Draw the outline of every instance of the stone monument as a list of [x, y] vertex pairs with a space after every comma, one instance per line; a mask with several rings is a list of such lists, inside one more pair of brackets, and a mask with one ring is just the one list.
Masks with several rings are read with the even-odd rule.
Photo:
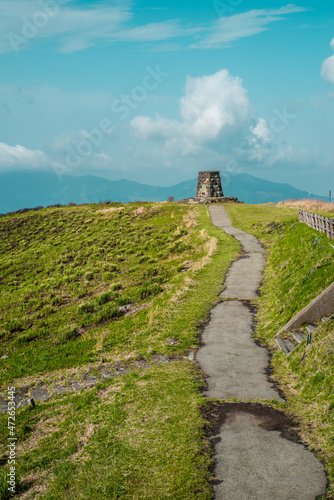
[[197, 191], [196, 198], [224, 198], [221, 182], [220, 175], [220, 171], [202, 171], [198, 173], [198, 178]]
[[197, 193], [195, 198], [189, 198], [188, 201], [190, 203], [196, 203], [233, 202], [238, 202], [238, 198], [224, 196], [222, 188], [221, 180], [219, 171], [202, 171], [198, 173]]

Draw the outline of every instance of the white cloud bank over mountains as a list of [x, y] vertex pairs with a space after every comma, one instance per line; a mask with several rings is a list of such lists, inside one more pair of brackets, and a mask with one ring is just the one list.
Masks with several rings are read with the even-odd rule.
[[[303, 169], [312, 172], [315, 164], [323, 164], [324, 158], [316, 155], [316, 149], [304, 150], [298, 145], [291, 146], [290, 135], [283, 132], [297, 117], [285, 108], [273, 109], [274, 115], [266, 120], [258, 114], [241, 77], [231, 75], [226, 68], [213, 74], [197, 77], [187, 77], [183, 96], [179, 100], [179, 116], [176, 120], [162, 115], [148, 116], [136, 116], [127, 124], [120, 122], [109, 139], [105, 136], [98, 142], [95, 136], [90, 139], [86, 131], [79, 128], [61, 134], [57, 132], [31, 148], [0, 143], [0, 172], [50, 170], [55, 163], [63, 168], [62, 172], [77, 175], [92, 174], [117, 178], [121, 175], [152, 184], [159, 184], [162, 178], [165, 185], [169, 185], [172, 178], [180, 181], [194, 176], [197, 170], [230, 168], [234, 171], [244, 170], [253, 173], [266, 171], [272, 166], [291, 175], [295, 170], [298, 181], [298, 170]], [[101, 108], [108, 98], [102, 95]], [[93, 105], [101, 101], [94, 98]], [[19, 95], [25, 104], [24, 94]], [[77, 106], [83, 104], [79, 99]]]
[[[328, 81], [334, 84], [334, 55], [333, 55], [324, 60], [321, 70], [321, 75], [323, 79]], [[330, 45], [333, 50], [334, 50], [334, 38], [333, 38]]]
[[29, 171], [42, 169], [46, 167], [48, 162], [47, 157], [44, 152], [37, 149], [36, 150], [32, 150], [20, 145], [12, 146], [4, 143], [0, 143], [0, 171], [4, 172], [7, 171], [9, 172], [14, 170], [19, 167], [21, 171], [25, 170], [29, 170]]
[[188, 77], [186, 83], [184, 96], [179, 100], [180, 110], [180, 120], [171, 120], [158, 115], [154, 118], [146, 116], [137, 116], [131, 121], [130, 125], [139, 139], [145, 141], [151, 138], [164, 141], [166, 150], [174, 154], [191, 155], [198, 153], [205, 146], [226, 152], [238, 147], [246, 139], [249, 146], [256, 148], [259, 144], [268, 145], [271, 141], [271, 133], [265, 120], [258, 117], [247, 90], [243, 86], [242, 78], [232, 76], [226, 68], [212, 75], [194, 78]]

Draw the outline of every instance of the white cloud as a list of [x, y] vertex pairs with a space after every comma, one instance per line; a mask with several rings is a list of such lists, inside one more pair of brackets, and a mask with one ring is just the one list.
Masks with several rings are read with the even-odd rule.
[[23, 170], [39, 170], [47, 165], [47, 158], [45, 154], [41, 151], [37, 149], [36, 150], [32, 150], [20, 145], [12, 146], [4, 143], [0, 143], [0, 171], [2, 172], [11, 171], [16, 169]]
[[243, 38], [253, 36], [269, 29], [267, 26], [278, 21], [285, 20], [282, 16], [307, 11], [308, 9], [292, 5], [288, 5], [279, 9], [265, 9], [253, 10], [242, 13], [220, 18], [215, 24], [213, 29], [208, 35], [198, 42], [192, 45], [191, 48], [204, 49], [217, 48], [226, 46], [232, 42]]
[[47, 11], [41, 5], [50, 5], [49, 2], [36, 2], [32, 0], [16, 0], [9, 2], [5, 0], [0, 0], [0, 9], [2, 13], [0, 23], [0, 53], [20, 50], [24, 50], [30, 41], [40, 39], [52, 39], [57, 40], [61, 52], [68, 53], [82, 50], [104, 42], [113, 43], [117, 41], [130, 42], [128, 41], [141, 42], [163, 41], [183, 34], [177, 20], [171, 20], [164, 22], [132, 27], [127, 25], [133, 19], [133, 13], [126, 1], [113, 7], [109, 4], [95, 4], [84, 7], [70, 2], [66, 6], [59, 0], [50, 3], [56, 6]]
[[138, 116], [133, 119], [130, 124], [137, 133], [137, 135], [140, 139], [145, 140], [151, 137], [151, 138], [170, 139], [176, 136], [176, 134], [182, 130], [182, 124], [175, 120], [170, 120], [163, 117], [157, 115], [155, 119], [147, 116]]
[[136, 27], [131, 29], [123, 30], [117, 34], [116, 33], [115, 39], [122, 41], [156, 41], [167, 40], [175, 37], [182, 36], [184, 33], [177, 20], [171, 20], [166, 22], [156, 23], [152, 23], [142, 26]]
[[254, 144], [267, 143], [271, 140], [268, 127], [264, 119], [258, 119], [256, 112], [247, 91], [243, 86], [242, 78], [234, 77], [225, 69], [212, 75], [194, 78], [188, 77], [186, 83], [184, 96], [180, 100], [180, 120], [170, 120], [164, 117], [157, 115], [154, 119], [147, 116], [138, 116], [131, 121], [130, 125], [139, 139], [146, 140], [150, 138], [164, 140], [167, 150], [176, 153], [180, 152], [184, 155], [196, 153], [203, 147], [207, 145], [225, 150], [231, 148], [251, 133]]
[[271, 142], [272, 138], [272, 133], [266, 121], [262, 118], [260, 118], [255, 126], [250, 127], [251, 133], [251, 135], [249, 139], [249, 143], [252, 144], [267, 144]]
[[[196, 48], [206, 49], [220, 47], [238, 39], [255, 35], [267, 29], [268, 25], [274, 22], [284, 20], [284, 16], [292, 13], [303, 12], [307, 9], [290, 5], [277, 9], [261, 9], [221, 18], [212, 25], [183, 26], [178, 19], [170, 19], [161, 22], [137, 25], [130, 1], [116, 2], [94, 3], [82, 5], [78, 2], [66, 0], [41, 0], [37, 2], [33, 0], [0, 0], [0, 53], [25, 50], [32, 41], [49, 39], [57, 42], [59, 52], [69, 53], [83, 50], [101, 44], [112, 44], [118, 42], [138, 42], [143, 43], [162, 42], [172, 40], [178, 37], [196, 37], [198, 41], [190, 46]], [[175, 49], [179, 47], [174, 43], [169, 43], [162, 47]]]
[[[321, 73], [322, 78], [325, 80], [329, 81], [334, 84], [334, 55], [333, 55], [324, 60], [322, 64]], [[334, 38], [333, 38], [330, 45], [333, 50], [334, 50]]]
[[186, 126], [192, 135], [201, 140], [210, 139], [216, 139], [217, 137], [224, 128], [236, 126], [250, 119], [254, 114], [254, 109], [249, 97], [248, 92], [242, 85], [242, 78], [230, 76], [229, 71], [225, 69], [213, 75], [195, 78], [188, 78], [186, 84], [186, 95], [181, 99], [180, 103], [181, 115]]
[[294, 163], [302, 165], [308, 162], [312, 154], [299, 146], [294, 147], [272, 131], [266, 120], [258, 115], [246, 90], [241, 79], [232, 75], [225, 69], [212, 75], [187, 79], [184, 96], [180, 100], [180, 118], [174, 121], [158, 114], [154, 117], [138, 116], [131, 121], [130, 125], [136, 137], [143, 142], [137, 144], [136, 163], [141, 165], [141, 169], [145, 170], [146, 165], [159, 165], [172, 172], [185, 169], [221, 169], [222, 171], [230, 165], [237, 165], [238, 169], [251, 170], [255, 168], [267, 169], [275, 165], [280, 167], [285, 162], [291, 167]]

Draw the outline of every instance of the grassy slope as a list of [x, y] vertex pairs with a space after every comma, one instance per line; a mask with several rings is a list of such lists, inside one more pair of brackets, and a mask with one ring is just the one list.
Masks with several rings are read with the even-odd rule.
[[[28, 381], [59, 379], [61, 375], [81, 369], [103, 358], [110, 361], [159, 353], [184, 355], [199, 345], [198, 328], [216, 302], [226, 271], [239, 248], [236, 242], [209, 223], [205, 207], [194, 208], [185, 205], [148, 203], [105, 206], [96, 205], [46, 210], [1, 218], [0, 225], [6, 237], [1, 240], [1, 355], [9, 355], [1, 364], [2, 388], [9, 382], [19, 386]], [[203, 399], [198, 390], [201, 383], [189, 359], [134, 372], [108, 381], [81, 393], [62, 396], [37, 404], [35, 409], [25, 408], [17, 411], [17, 462], [22, 498], [113, 498], [156, 498], [202, 499], [211, 498], [210, 478], [211, 451], [204, 437], [204, 421], [199, 409]], [[1, 416], [2, 454], [6, 451], [7, 416]], [[118, 308], [133, 301], [133, 315], [121, 315]], [[177, 341], [174, 346], [165, 341], [172, 337]]]
[[257, 335], [263, 341], [268, 343], [274, 354], [272, 361], [276, 379], [280, 384], [287, 397], [287, 409], [290, 414], [299, 417], [304, 438], [326, 464], [331, 485], [328, 498], [333, 498], [334, 494], [334, 357], [334, 321], [320, 325], [313, 336], [312, 343], [307, 349], [306, 360], [300, 362], [306, 347], [305, 341], [286, 358], [278, 349], [273, 338], [281, 327], [331, 283], [334, 281], [334, 272], [333, 249], [328, 238], [303, 224], [297, 224], [297, 210], [286, 206], [266, 205], [259, 206], [229, 205], [227, 209], [234, 225], [239, 227], [259, 238], [267, 246], [267, 260], [261, 296], [258, 300]]

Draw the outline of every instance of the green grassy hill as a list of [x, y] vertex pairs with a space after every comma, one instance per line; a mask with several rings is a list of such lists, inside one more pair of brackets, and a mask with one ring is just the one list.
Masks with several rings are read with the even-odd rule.
[[[239, 249], [236, 241], [212, 226], [208, 218], [206, 208], [164, 203], [137, 203], [125, 205], [116, 204], [53, 208], [3, 217], [0, 221], [1, 282], [0, 317], [1, 352], [0, 368], [2, 403], [6, 403], [6, 386], [15, 386], [19, 397], [21, 393], [36, 399], [36, 406], [18, 408], [16, 412], [18, 498], [64, 499], [169, 498], [177, 499], [211, 498], [210, 476], [211, 450], [204, 432], [205, 421], [200, 412], [203, 401], [199, 388], [204, 383], [189, 356], [199, 345], [199, 325], [206, 319], [221, 290], [225, 272]], [[2, 477], [1, 498], [7, 498], [6, 478], [8, 415], [2, 415], [0, 428]]]
[[[52, 208], [1, 217], [0, 375], [1, 379], [0, 409], [7, 407], [6, 387], [16, 387], [17, 401], [15, 427], [8, 428], [8, 415], [0, 415], [0, 464], [1, 470], [0, 499], [10, 498], [6, 480], [8, 452], [7, 441], [10, 431], [16, 436], [17, 497], [23, 499], [135, 499], [168, 498], [180, 500], [212, 498], [212, 448], [206, 432], [207, 423], [201, 410], [206, 401], [199, 390], [205, 383], [192, 356], [200, 343], [200, 327], [208, 318], [210, 309], [218, 302], [226, 271], [241, 249], [235, 239], [212, 226], [205, 206], [192, 206], [175, 203], [134, 203], [126, 204], [107, 204]], [[303, 438], [326, 465], [330, 482], [327, 498], [333, 498], [334, 470], [334, 368], [334, 320], [319, 324], [308, 347], [303, 343], [287, 358], [278, 350], [273, 337], [283, 325], [334, 280], [333, 248], [326, 237], [297, 222], [297, 209], [288, 206], [227, 204], [226, 208], [235, 225], [257, 236], [266, 246], [267, 261], [261, 295], [254, 303], [258, 307], [256, 335], [272, 352], [273, 376], [285, 394], [288, 403], [275, 404], [299, 421]], [[35, 406], [19, 406], [29, 397], [35, 399]]]

